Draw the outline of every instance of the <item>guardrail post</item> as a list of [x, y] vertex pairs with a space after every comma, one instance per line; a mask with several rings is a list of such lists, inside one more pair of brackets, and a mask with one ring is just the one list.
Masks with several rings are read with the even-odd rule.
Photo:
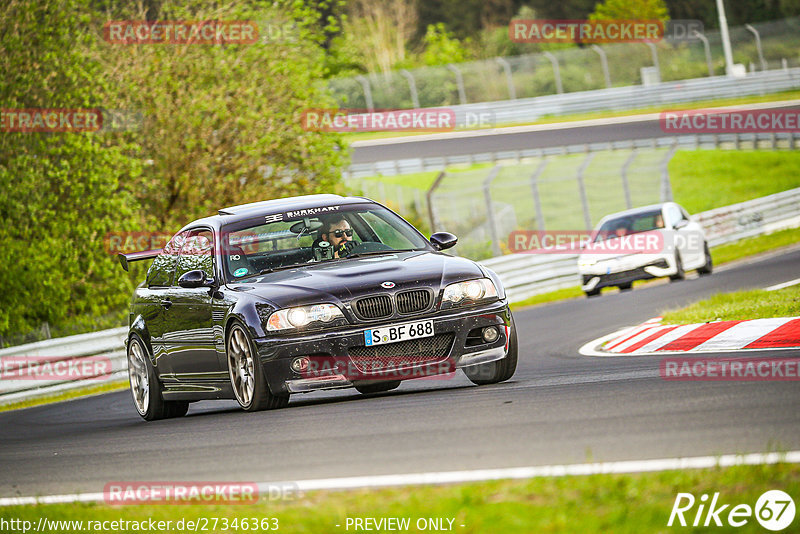
[[365, 98], [365, 101], [368, 111], [372, 112], [374, 109], [373, 101], [369, 81], [364, 75], [358, 75], [354, 78], [361, 83]]
[[628, 175], [628, 170], [630, 166], [638, 155], [637, 149], [633, 148], [631, 153], [623, 165], [621, 171], [621, 175], [626, 205], [626, 209], [630, 209], [633, 207], [627, 175]]
[[763, 53], [761, 42], [760, 35], [756, 28], [749, 24], [745, 24], [745, 28], [752, 33], [755, 37], [756, 46], [762, 71], [766, 71], [767, 67], [765, 59]]
[[418, 109], [420, 106], [415, 80], [412, 74], [406, 69], [403, 69], [398, 72], [406, 79], [408, 83], [413, 106]]
[[446, 171], [442, 170], [439, 174], [429, 189], [426, 193], [426, 197], [428, 206], [428, 212], [431, 229], [431, 233], [436, 233], [438, 226], [438, 222], [435, 215], [435, 211], [433, 203], [433, 194], [440, 184], [446, 175]]
[[509, 93], [509, 97], [512, 101], [516, 99], [516, 93], [515, 88], [513, 83], [513, 79], [510, 65], [506, 59], [502, 57], [497, 57], [495, 61], [501, 65], [504, 71], [506, 78]]
[[502, 254], [499, 245], [499, 233], [496, 224], [490, 190], [491, 183], [496, 177], [501, 167], [498, 163], [491, 170], [489, 174], [483, 183], [483, 189], [488, 221], [492, 244], [492, 249], [495, 256], [501, 256]]
[[549, 59], [552, 65], [556, 84], [557, 94], [563, 94], [563, 88], [558, 61], [557, 58], [550, 52], [546, 51], [542, 54]]
[[586, 192], [583, 176], [586, 169], [596, 154], [593, 152], [588, 152], [577, 173], [577, 181], [579, 186], [579, 190], [586, 228], [587, 230], [591, 231], [592, 227], [591, 218], [589, 210], [588, 199]]
[[464, 84], [462, 75], [460, 70], [456, 66], [452, 64], [447, 64], [446, 68], [455, 74], [459, 97], [459, 101], [461, 105], [465, 105], [467, 103]]
[[694, 36], [701, 40], [704, 46], [704, 51], [706, 59], [708, 69], [710, 78], [714, 76], [713, 63], [710, 50], [710, 45], [708, 39], [702, 34], [696, 30], [694, 32]]
[[611, 88], [612, 86], [610, 78], [609, 66], [608, 65], [607, 56], [604, 50], [599, 46], [594, 44], [590, 47], [600, 56], [601, 64], [604, 76], [605, 82], [607, 88]]
[[661, 185], [661, 202], [673, 201], [671, 186], [669, 176], [668, 165], [677, 150], [678, 146], [676, 140], [661, 163], [662, 174]]
[[541, 203], [541, 200], [538, 188], [538, 180], [548, 163], [547, 157], [542, 157], [542, 160], [534, 172], [531, 177], [531, 185], [536, 213], [537, 226], [537, 230], [541, 231], [545, 231], [545, 221]]

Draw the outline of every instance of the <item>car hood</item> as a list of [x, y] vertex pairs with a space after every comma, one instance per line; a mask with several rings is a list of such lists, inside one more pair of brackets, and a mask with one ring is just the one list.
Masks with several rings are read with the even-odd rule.
[[[227, 284], [231, 289], [248, 293], [266, 300], [277, 308], [325, 302], [345, 302], [364, 295], [399, 291], [405, 289], [425, 287], [433, 289], [436, 293], [447, 284], [458, 281], [482, 277], [483, 273], [475, 262], [437, 252], [415, 251], [319, 263], [268, 274], [246, 280], [241, 283]], [[395, 286], [387, 289], [380, 285], [385, 282], [392, 282]]]

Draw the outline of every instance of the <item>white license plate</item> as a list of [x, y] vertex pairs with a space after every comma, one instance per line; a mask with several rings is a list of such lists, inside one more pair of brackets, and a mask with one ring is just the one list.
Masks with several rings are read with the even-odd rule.
[[398, 325], [387, 326], [379, 328], [364, 330], [365, 346], [371, 346], [415, 339], [430, 337], [434, 335], [434, 329], [433, 320], [423, 321]]

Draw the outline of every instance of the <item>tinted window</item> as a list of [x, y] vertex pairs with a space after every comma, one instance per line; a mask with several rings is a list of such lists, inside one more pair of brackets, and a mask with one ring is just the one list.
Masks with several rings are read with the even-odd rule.
[[186, 238], [180, 251], [180, 255], [177, 262], [176, 276], [174, 277], [173, 284], [177, 284], [177, 282], [182, 275], [189, 271], [198, 269], [203, 270], [209, 278], [214, 276], [213, 259], [213, 236], [210, 230], [191, 231]]
[[660, 210], [635, 214], [608, 220], [600, 227], [596, 240], [601, 240], [616, 236], [619, 236], [648, 231], [664, 228], [664, 221]]
[[[294, 215], [282, 214], [277, 217], [265, 214], [269, 223], [262, 218], [249, 224], [243, 223], [222, 232], [223, 269], [229, 281], [238, 280], [266, 271], [289, 268], [326, 261], [339, 261], [351, 254], [371, 254], [390, 253], [396, 250], [430, 250], [430, 244], [405, 221], [385, 208], [371, 203], [365, 203], [338, 207], [333, 211], [321, 215], [311, 214]], [[343, 240], [349, 241], [350, 250], [333, 254], [332, 247], [341, 246]]]
[[179, 253], [187, 234], [184, 232], [175, 235], [167, 244], [160, 255], [155, 258], [148, 271], [147, 278], [147, 285], [150, 287], [161, 287], [170, 286], [174, 277], [176, 262]]

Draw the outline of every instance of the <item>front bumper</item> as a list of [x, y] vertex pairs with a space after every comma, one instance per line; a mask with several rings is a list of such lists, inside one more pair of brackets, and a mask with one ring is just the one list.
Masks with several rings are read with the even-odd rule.
[[[502, 359], [506, 355], [511, 317], [507, 302], [499, 301], [467, 309], [446, 310], [424, 315], [389, 320], [378, 324], [372, 323], [329, 331], [322, 331], [291, 337], [284, 336], [255, 339], [255, 343], [271, 391], [275, 394], [297, 393], [351, 387], [356, 384], [393, 380], [402, 380], [453, 373], [455, 369]], [[368, 357], [382, 360], [390, 359], [391, 367], [377, 368], [373, 365], [365, 365], [363, 353], [370, 351], [364, 344], [364, 333], [366, 329], [433, 319], [435, 336], [418, 340], [431, 340], [430, 345], [439, 345], [427, 356], [419, 359], [403, 342], [380, 345], [380, 356]], [[499, 338], [491, 343], [480, 342], [476, 344], [475, 331], [487, 326], [499, 326]], [[303, 355], [317, 364], [310, 370], [299, 372], [292, 369], [291, 362]]]
[[578, 267], [582, 278], [582, 290], [591, 291], [605, 287], [627, 284], [637, 280], [644, 280], [669, 276], [675, 274], [676, 268], [673, 256], [665, 256], [643, 262], [637, 262], [633, 260], [622, 261], [618, 260], [609, 260], [585, 267]]

